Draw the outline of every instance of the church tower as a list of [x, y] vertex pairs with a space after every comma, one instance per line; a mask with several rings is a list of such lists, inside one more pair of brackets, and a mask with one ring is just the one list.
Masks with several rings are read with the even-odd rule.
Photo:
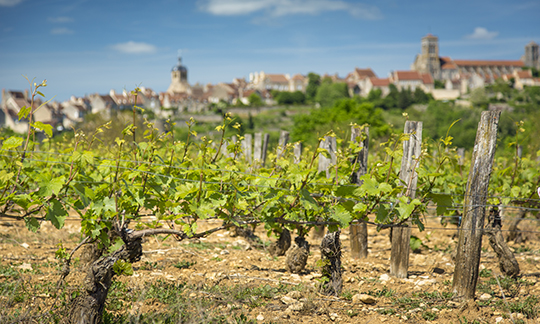
[[439, 56], [438, 37], [431, 34], [428, 34], [422, 38], [421, 47], [421, 54], [417, 55], [414, 62], [411, 66], [411, 70], [417, 71], [423, 73], [430, 73], [432, 77], [436, 80], [441, 80], [441, 64]]
[[530, 42], [530, 43], [525, 46], [525, 54], [523, 59], [524, 63], [525, 66], [529, 67], [533, 67], [537, 69], [540, 69], [539, 53], [539, 45], [533, 41]]
[[440, 79], [441, 74], [440, 67], [439, 52], [438, 41], [438, 37], [430, 34], [428, 34], [422, 38], [422, 56], [425, 61], [426, 65], [427, 72], [431, 74], [434, 79]]
[[173, 67], [171, 71], [171, 83], [167, 91], [167, 92], [171, 94], [178, 93], [188, 93], [190, 89], [189, 83], [187, 78], [188, 72], [186, 67], [182, 65], [182, 59], [179, 54], [178, 60], [178, 64]]

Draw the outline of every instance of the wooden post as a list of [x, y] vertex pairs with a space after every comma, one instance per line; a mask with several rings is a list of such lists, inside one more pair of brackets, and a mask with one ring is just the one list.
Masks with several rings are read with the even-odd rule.
[[269, 134], [264, 134], [263, 137], [262, 153], [261, 158], [261, 165], [264, 166], [266, 161], [267, 153], [269, 138]]
[[318, 171], [320, 172], [325, 171], [328, 179], [331, 175], [331, 171], [329, 170], [329, 166], [336, 163], [336, 156], [335, 152], [337, 149], [337, 142], [335, 137], [326, 136], [324, 141], [320, 142], [320, 148], [323, 148], [327, 150], [331, 158], [327, 158], [321, 154], [319, 156], [319, 160]]
[[254, 136], [254, 146], [253, 159], [254, 163], [255, 163], [260, 165], [262, 160], [262, 133], [255, 133]]
[[488, 189], [496, 145], [498, 123], [500, 119], [500, 110], [482, 112], [481, 119], [478, 127], [464, 199], [464, 207], [458, 244], [453, 281], [453, 291], [466, 299], [474, 299], [475, 291], [478, 278], [481, 249]]
[[289, 138], [289, 132], [285, 131], [281, 131], [279, 140], [278, 144], [277, 155], [277, 159], [279, 159], [283, 153], [288, 142]]
[[[351, 224], [349, 229], [350, 233], [351, 247], [351, 256], [356, 259], [361, 258], [366, 258], [368, 254], [367, 229], [367, 224], [361, 220], [360, 222]], [[353, 171], [350, 182], [361, 185], [359, 177], [367, 173], [368, 152], [369, 140], [369, 127], [365, 127], [363, 133], [367, 135], [361, 142], [362, 149], [361, 150], [356, 158], [356, 166], [358, 171]], [[361, 133], [360, 129], [353, 126], [351, 130], [351, 141], [357, 141], [360, 139]]]
[[302, 149], [302, 143], [300, 142], [296, 142], [294, 146], [294, 163], [297, 164], [301, 161]]
[[[331, 171], [329, 170], [329, 166], [336, 163], [336, 157], [335, 152], [337, 148], [337, 142], [335, 137], [326, 136], [324, 141], [320, 142], [320, 147], [325, 149], [330, 153], [330, 158], [327, 158], [321, 154], [319, 156], [318, 172], [325, 172], [328, 179], [331, 175]], [[324, 237], [325, 233], [325, 226], [314, 226], [313, 237], [316, 240], [320, 240]]]
[[252, 135], [250, 134], [245, 134], [244, 139], [242, 142], [242, 149], [245, 157], [248, 163], [250, 163], [252, 160]]
[[[400, 173], [400, 179], [407, 185], [407, 189], [405, 195], [412, 199], [415, 197], [417, 182], [417, 176], [416, 169], [421, 153], [422, 131], [423, 122], [411, 121], [405, 122], [404, 134], [410, 134], [410, 138], [403, 142], [403, 155]], [[407, 278], [407, 273], [409, 262], [411, 227], [411, 222], [409, 221], [402, 227], [397, 227], [391, 228], [392, 232], [392, 239], [390, 267], [390, 275], [399, 278]]]

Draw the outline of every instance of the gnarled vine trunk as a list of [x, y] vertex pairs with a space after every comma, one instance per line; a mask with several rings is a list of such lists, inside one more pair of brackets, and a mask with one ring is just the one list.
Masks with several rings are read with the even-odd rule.
[[288, 271], [298, 274], [304, 270], [309, 256], [309, 244], [304, 237], [298, 236], [295, 238], [295, 242], [292, 247], [289, 248], [286, 253], [286, 266]]
[[88, 267], [82, 294], [72, 301], [69, 316], [66, 323], [73, 324], [100, 324], [102, 321], [102, 316], [108, 292], [109, 292], [114, 274], [113, 265], [119, 260], [123, 260], [131, 263], [139, 261], [142, 255], [142, 238], [131, 238], [126, 233], [125, 245], [110, 255], [101, 258], [94, 262]]
[[327, 294], [337, 296], [341, 293], [343, 281], [342, 279], [341, 258], [341, 253], [340, 230], [326, 234], [321, 243], [321, 254], [323, 263], [322, 272], [323, 277], [327, 280], [323, 285], [323, 291]]
[[507, 245], [501, 232], [501, 221], [498, 210], [492, 209], [489, 216], [489, 223], [485, 230], [486, 235], [489, 237], [489, 241], [491, 246], [497, 255], [499, 260], [499, 266], [502, 273], [507, 276], [516, 277], [519, 275], [520, 271], [519, 265], [514, 255]]
[[291, 246], [291, 237], [290, 232], [288, 229], [284, 228], [280, 234], [279, 239], [275, 242], [272, 243], [268, 248], [270, 255], [275, 256], [283, 256]]

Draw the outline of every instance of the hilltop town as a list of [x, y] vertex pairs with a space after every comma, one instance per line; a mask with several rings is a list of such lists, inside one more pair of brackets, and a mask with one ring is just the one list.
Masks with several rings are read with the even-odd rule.
[[[57, 131], [68, 129], [83, 121], [87, 114], [103, 114], [108, 117], [112, 111], [119, 110], [132, 109], [134, 103], [145, 110], [151, 110], [158, 118], [165, 119], [182, 112], [193, 113], [205, 112], [213, 105], [220, 103], [227, 105], [249, 105], [254, 95], [258, 96], [263, 104], [271, 106], [277, 103], [273, 95], [277, 92], [306, 93], [309, 83], [308, 75], [273, 74], [262, 71], [250, 73], [248, 80], [237, 78], [228, 83], [190, 85], [188, 81], [188, 70], [179, 56], [178, 62], [171, 70], [171, 82], [167, 91], [159, 93], [149, 88], [141, 88], [136, 97], [127, 91], [118, 92], [112, 90], [107, 94], [92, 94], [81, 98], [72, 97], [64, 102], [52, 102], [46, 104], [33, 115], [34, 120], [50, 125]], [[393, 84], [398, 90], [407, 89], [414, 91], [418, 88], [429, 94], [436, 100], [452, 100], [460, 98], [473, 90], [502, 80], [517, 89], [522, 89], [527, 86], [540, 86], [540, 79], [536, 73], [540, 69], [539, 52], [539, 45], [533, 42], [526, 44], [524, 54], [519, 60], [474, 60], [456, 59], [446, 56], [440, 56], [439, 51], [438, 37], [430, 34], [423, 37], [421, 43], [421, 51], [414, 60], [409, 70], [393, 71], [385, 78], [377, 76], [371, 68], [355, 68], [343, 78], [337, 75], [322, 75], [322, 79], [329, 78], [332, 82], [345, 84], [351, 97], [356, 95], [365, 97], [374, 90], [378, 90], [384, 98], [389, 92]], [[0, 116], [0, 127], [9, 128], [18, 133], [26, 133], [29, 123], [23, 119], [19, 120], [18, 115], [22, 108], [31, 106], [28, 90], [9, 90], [3, 89]], [[34, 110], [43, 103], [39, 99], [34, 102]]]

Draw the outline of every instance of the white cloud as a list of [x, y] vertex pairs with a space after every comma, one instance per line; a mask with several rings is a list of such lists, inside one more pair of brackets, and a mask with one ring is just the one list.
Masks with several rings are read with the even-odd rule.
[[308, 14], [315, 15], [322, 12], [333, 11], [345, 11], [356, 17], [371, 20], [381, 18], [381, 13], [377, 7], [356, 3], [351, 3], [340, 0], [198, 0], [198, 5], [201, 10], [216, 15], [228, 16], [239, 15], [245, 15], [264, 10], [272, 16], [281, 16], [297, 14]]
[[15, 6], [21, 3], [22, 3], [23, 0], [0, 0], [0, 6], [9, 7]]
[[56, 35], [67, 35], [74, 34], [74, 31], [70, 29], [66, 28], [54, 28], [51, 30], [51, 34]]
[[48, 22], [55, 23], [69, 23], [74, 21], [74, 19], [70, 17], [61, 16], [59, 17], [48, 17], [47, 20]]
[[141, 42], [137, 42], [129, 41], [130, 42], [123, 43], [119, 43], [111, 46], [113, 49], [119, 52], [130, 54], [138, 54], [153, 53], [157, 50], [155, 46], [153, 45]]
[[490, 40], [496, 37], [500, 33], [492, 31], [488, 31], [486, 28], [480, 27], [476, 27], [473, 33], [469, 35], [464, 36], [468, 39], [479, 40]]

